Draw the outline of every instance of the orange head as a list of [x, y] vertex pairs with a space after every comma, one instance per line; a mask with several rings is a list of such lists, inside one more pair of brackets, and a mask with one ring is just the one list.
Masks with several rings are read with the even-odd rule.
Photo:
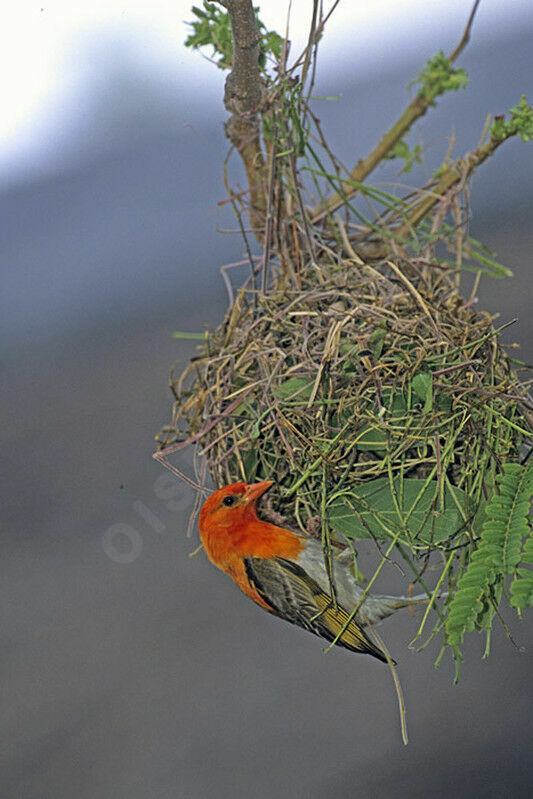
[[226, 486], [215, 492], [207, 499], [200, 511], [199, 522], [200, 535], [206, 554], [213, 563], [223, 570], [228, 572], [236, 580], [235, 561], [246, 557], [296, 557], [302, 547], [300, 536], [257, 517], [257, 500], [273, 485], [273, 481], [262, 481], [251, 484], [241, 482]]
[[240, 482], [225, 486], [211, 494], [201, 508], [199, 519], [200, 535], [204, 536], [206, 530], [215, 528], [228, 530], [236, 527], [243, 526], [258, 519], [256, 507], [257, 501], [272, 485], [274, 481], [263, 481], [251, 484]]

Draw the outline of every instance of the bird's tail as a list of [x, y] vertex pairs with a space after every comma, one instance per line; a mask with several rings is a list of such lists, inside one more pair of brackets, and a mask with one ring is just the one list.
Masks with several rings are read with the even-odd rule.
[[[420, 594], [413, 597], [399, 597], [384, 595], [370, 595], [365, 598], [363, 605], [358, 615], [358, 619], [365, 624], [376, 624], [391, 615], [398, 610], [405, 607], [411, 607], [429, 602], [429, 597], [425, 594]], [[447, 592], [442, 592], [437, 598], [443, 598], [447, 596]]]

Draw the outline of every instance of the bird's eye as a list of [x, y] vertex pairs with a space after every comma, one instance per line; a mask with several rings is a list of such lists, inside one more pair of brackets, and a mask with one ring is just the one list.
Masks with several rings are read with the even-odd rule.
[[235, 503], [236, 499], [234, 496], [226, 496], [223, 500], [223, 504], [226, 506], [230, 507], [231, 506]]

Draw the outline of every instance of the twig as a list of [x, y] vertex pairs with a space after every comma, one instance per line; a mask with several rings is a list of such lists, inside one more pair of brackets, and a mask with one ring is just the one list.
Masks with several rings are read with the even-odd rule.
[[397, 231], [397, 235], [400, 239], [407, 238], [412, 229], [418, 225], [441, 199], [459, 182], [469, 178], [475, 169], [480, 165], [508, 138], [514, 134], [510, 133], [503, 138], [497, 139], [492, 138], [484, 145], [469, 153], [463, 158], [457, 159], [455, 163], [446, 168], [439, 181], [425, 197], [408, 213], [404, 223]]
[[[406, 241], [414, 230], [443, 198], [458, 184], [465, 181], [470, 177], [477, 167], [487, 160], [502, 143], [515, 134], [514, 132], [508, 132], [501, 138], [491, 138], [486, 144], [470, 152], [447, 167], [437, 183], [425, 189], [426, 194], [423, 199], [413, 206], [404, 217], [404, 222], [394, 232], [395, 241]], [[369, 257], [375, 259], [386, 258], [390, 253], [391, 245], [384, 241], [379, 242], [370, 241], [371, 252], [367, 253], [364, 238], [368, 236], [368, 230], [361, 237], [361, 244], [356, 243], [357, 252], [362, 257]]]
[[466, 26], [461, 39], [452, 54], [450, 55], [449, 60], [453, 63], [461, 53], [470, 40], [471, 30], [480, 0], [475, 0]]
[[[342, 206], [346, 200], [352, 197], [358, 192], [359, 188], [357, 184], [363, 182], [392, 149], [397, 142], [401, 140], [417, 119], [421, 118], [434, 102], [434, 98], [428, 97], [418, 93], [391, 128], [382, 138], [376, 147], [363, 159], [359, 160], [351, 172], [347, 181], [342, 184], [340, 191], [333, 194], [327, 199], [325, 209], [323, 203], [316, 206], [311, 213], [312, 223], [315, 224]], [[480, 0], [475, 0], [470, 16], [460, 41], [448, 59], [450, 63], [454, 62], [468, 43], [473, 22]]]

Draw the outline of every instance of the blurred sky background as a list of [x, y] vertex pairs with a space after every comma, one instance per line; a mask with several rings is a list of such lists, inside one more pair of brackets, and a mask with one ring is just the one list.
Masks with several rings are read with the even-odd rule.
[[[116, 91], [115, 100], [119, 99], [120, 78], [132, 80], [129, 95], [123, 85], [122, 101], [114, 110], [117, 119], [144, 121], [154, 113], [153, 126], [157, 128], [169, 102], [167, 124], [185, 124], [174, 115], [178, 106], [189, 120], [212, 118], [211, 102], [218, 103], [224, 75], [183, 46], [191, 17], [190, 4], [181, 0], [170, 2], [95, 0], [90, 3], [53, 2], [40, 4], [23, 0], [6, 9], [0, 40], [0, 95], [3, 111], [0, 121], [0, 175], [4, 183], [34, 177], [120, 144], [99, 126], [100, 118], [94, 116], [95, 106]], [[381, 73], [395, 71], [403, 60], [419, 61], [436, 48], [455, 44], [471, 3], [460, 0], [396, 0], [376, 0], [372, 3], [340, 2], [329, 21], [327, 32], [321, 46], [320, 77], [343, 85], [348, 77], [358, 82]], [[485, 0], [478, 14], [475, 29], [475, 47], [494, 46], [531, 28], [533, 14], [529, 0], [517, 0], [504, 4], [494, 0]], [[306, 40], [310, 0], [292, 0], [290, 30], [293, 52], [300, 51]], [[271, 0], [263, 5], [261, 17], [269, 29], [286, 31], [288, 0]], [[133, 95], [134, 76], [140, 77], [139, 96]], [[159, 88], [154, 98], [149, 90]]]
[[[194, 496], [168, 479], [151, 459], [154, 434], [169, 415], [168, 369], [195, 352], [191, 343], [172, 340], [172, 330], [199, 330], [219, 323], [227, 301], [218, 267], [243, 257], [241, 240], [215, 231], [235, 224], [216, 204], [223, 199], [223, 72], [183, 47], [190, 4], [182, 2], [21, 2], [4, 9], [0, 34], [0, 206], [3, 481], [1, 606], [3, 653], [0, 676], [3, 687], [1, 799], [229, 797], [490, 797], [531, 795], [530, 653], [520, 654], [497, 628], [490, 661], [482, 662], [483, 641], [470, 640], [459, 687], [452, 687], [450, 662], [433, 671], [434, 649], [414, 658], [406, 648], [417, 624], [407, 613], [382, 627], [399, 664], [409, 710], [411, 744], [402, 748], [390, 676], [378, 663], [338, 651], [323, 659], [319, 641], [259, 612], [200, 556], [188, 559], [197, 542], [184, 536]], [[334, 13], [321, 46], [316, 94], [340, 99], [318, 102], [317, 110], [331, 144], [348, 166], [365, 154], [408, 102], [407, 84], [436, 51], [452, 52], [471, 9], [465, 0], [343, 1]], [[488, 112], [501, 114], [517, 103], [522, 92], [533, 101], [533, 7], [530, 0], [482, 0], [469, 46], [460, 59], [472, 81], [467, 90], [442, 99], [410, 136], [423, 136], [427, 161], [413, 175], [420, 178], [443, 160], [453, 130], [456, 156], [477, 145]], [[516, 273], [512, 280], [483, 282], [479, 305], [518, 321], [503, 340], [519, 342], [523, 359], [531, 361], [533, 330], [530, 303], [533, 201], [533, 159], [529, 145], [507, 141], [473, 179], [471, 233], [489, 244]], [[290, 33], [295, 53], [305, 40], [310, 0], [294, 1]], [[284, 31], [287, 3], [270, 1], [261, 15], [268, 27]], [[519, 644], [531, 647], [531, 629], [513, 622]], [[399, 180], [394, 162], [375, 176], [381, 182]], [[401, 588], [392, 570], [382, 589]]]

